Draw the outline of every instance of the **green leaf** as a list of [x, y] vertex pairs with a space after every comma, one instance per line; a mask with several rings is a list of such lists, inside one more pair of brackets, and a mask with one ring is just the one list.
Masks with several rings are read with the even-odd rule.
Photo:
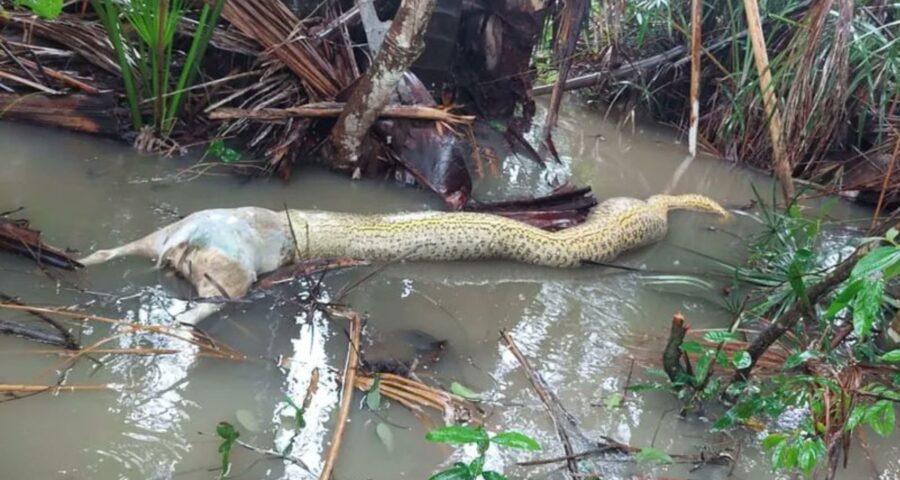
[[463, 463], [456, 463], [453, 467], [437, 473], [431, 476], [428, 480], [470, 480], [475, 478], [470, 472], [468, 466]]
[[379, 422], [376, 427], [376, 434], [389, 453], [393, 453], [394, 449], [394, 438], [393, 433], [390, 427], [385, 423]]
[[861, 279], [857, 279], [851, 281], [832, 301], [832, 302], [823, 316], [827, 319], [832, 319], [842, 310], [848, 306], [851, 301], [863, 287], [865, 282]]
[[738, 419], [732, 408], [723, 415], [712, 425], [711, 430], [714, 432], [722, 431], [731, 427], [735, 425]]
[[426, 434], [426, 439], [432, 442], [438, 443], [459, 444], [468, 444], [489, 441], [486, 431], [482, 428], [476, 428], [468, 426], [460, 426], [454, 425], [439, 428], [431, 431]]
[[54, 19], [58, 17], [62, 11], [63, 4], [63, 0], [16, 0], [16, 4], [26, 7], [43, 19]]
[[778, 444], [774, 449], [772, 456], [772, 463], [774, 468], [787, 470], [791, 469], [796, 465], [798, 452], [797, 446], [791, 442], [787, 441]]
[[483, 470], [484, 464], [486, 460], [485, 456], [482, 454], [475, 459], [470, 463], [468, 467], [472, 478], [476, 478], [482, 474]]
[[787, 440], [788, 436], [786, 434], [779, 433], [775, 434], [770, 434], [763, 440], [762, 444], [764, 449], [769, 450], [782, 443]]
[[635, 456], [635, 460], [640, 463], [654, 463], [669, 464], [673, 463], [673, 460], [669, 454], [659, 448], [648, 447], [640, 450]]
[[730, 332], [726, 330], [714, 330], [704, 333], [704, 339], [709, 342], [716, 343], [721, 343], [733, 341], [740, 341], [740, 336], [734, 333]]
[[481, 473], [484, 480], [507, 480], [507, 477], [497, 472], [493, 471], [485, 471]]
[[879, 359], [885, 362], [894, 362], [892, 363], [900, 362], [900, 349], [896, 349], [898, 350], [893, 350], [884, 354], [879, 357]]
[[622, 394], [616, 393], [607, 396], [604, 400], [604, 404], [608, 410], [614, 409], [621, 406], [623, 398]]
[[700, 353], [704, 351], [704, 347], [700, 343], [696, 341], [685, 341], [681, 344], [680, 348], [683, 352], [688, 353]]
[[845, 425], [845, 431], [850, 431], [855, 428], [864, 420], [868, 407], [865, 405], [856, 405], [851, 412], [848, 420]]
[[782, 366], [783, 370], [788, 370], [796, 367], [804, 363], [808, 360], [819, 357], [819, 355], [817, 352], [807, 351], [798, 352], [791, 355], [787, 358]]
[[852, 301], [854, 334], [863, 340], [869, 334], [876, 321], [880, 316], [884, 289], [884, 282], [882, 278], [874, 281], [867, 281], [865, 286]]
[[369, 409], [373, 411], [379, 410], [381, 406], [380, 379], [380, 374], [376, 373], [373, 378], [373, 382], [371, 388], [367, 391], [366, 398], [366, 404]]
[[237, 439], [240, 435], [239, 433], [230, 423], [222, 421], [217, 424], [216, 431], [218, 436], [226, 440], [233, 440]]
[[732, 359], [732, 362], [737, 369], [742, 369], [750, 367], [752, 360], [750, 354], [746, 351], [743, 350], [736, 353]]
[[535, 451], [540, 451], [541, 447], [537, 441], [527, 435], [517, 432], [505, 432], [497, 435], [490, 439], [492, 443], [506, 447], [520, 450]]
[[883, 437], [887, 437], [892, 433], [895, 423], [895, 416], [893, 403], [888, 400], [879, 400], [868, 409], [865, 416], [865, 422], [878, 434]]
[[851, 278], [859, 278], [866, 277], [876, 272], [885, 270], [900, 261], [900, 248], [893, 246], [882, 246], [874, 249], [857, 262], [851, 273]]
[[699, 385], [704, 382], [710, 370], [712, 363], [713, 355], [708, 351], [703, 353], [696, 363], [694, 374], [694, 381], [695, 385]]
[[483, 399], [483, 394], [476, 392], [461, 384], [457, 382], [452, 382], [450, 389], [452, 393], [461, 397], [468, 400], [475, 401], [479, 401]]
[[825, 451], [825, 446], [821, 439], [816, 438], [807, 440], [800, 444], [798, 448], [798, 455], [797, 459], [798, 467], [803, 471], [805, 475], [809, 476], [816, 466]]

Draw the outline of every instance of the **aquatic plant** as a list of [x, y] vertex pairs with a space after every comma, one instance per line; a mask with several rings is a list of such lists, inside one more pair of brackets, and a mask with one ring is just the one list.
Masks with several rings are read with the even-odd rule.
[[[27, 8], [40, 17], [46, 19], [54, 19], [58, 17], [62, 11], [63, 4], [63, 0], [15, 0], [16, 4]], [[2, 6], [0, 6], [0, 11], [2, 11]]]
[[169, 135], [173, 129], [187, 89], [192, 85], [226, 0], [216, 0], [212, 6], [205, 3], [201, 6], [197, 27], [177, 78], [173, 78], [170, 70], [174, 57], [174, 40], [177, 25], [189, 9], [185, 0], [148, 0], [134, 1], [121, 4], [111, 0], [92, 0], [92, 4], [105, 28], [116, 53], [124, 84], [134, 129], [140, 130], [144, 124], [141, 105], [146, 102], [153, 102], [152, 114], [153, 124], [159, 134], [165, 136]]
[[483, 426], [475, 427], [460, 425], [452, 425], [433, 430], [426, 435], [427, 440], [435, 443], [458, 444], [476, 444], [478, 451], [478, 456], [468, 463], [458, 462], [449, 468], [431, 476], [429, 480], [473, 480], [480, 477], [486, 480], [502, 480], [507, 478], [496, 471], [484, 470], [485, 456], [491, 445], [521, 450], [534, 451], [542, 450], [539, 443], [530, 437], [518, 432], [503, 432], [490, 437]]
[[[875, 333], [889, 328], [882, 313], [896, 304], [886, 293], [887, 285], [900, 274], [900, 246], [897, 229], [882, 227], [883, 234], [864, 239], [852, 256], [837, 263], [821, 249], [821, 219], [804, 216], [796, 204], [781, 212], [761, 204], [759, 217], [766, 228], [749, 246], [750, 259], [747, 265], [734, 268], [735, 288], [744, 288], [747, 301], [730, 329], [708, 331], [700, 338], [686, 337], [687, 325], [676, 317], [665, 356], [666, 370], [650, 372], [666, 380], [638, 385], [634, 389], [659, 389], [671, 391], [684, 401], [684, 411], [704, 408], [705, 403], [717, 407], [717, 400], [724, 398], [726, 407], [712, 426], [716, 432], [740, 427], [763, 428], [764, 422], [786, 416], [798, 419], [788, 426], [772, 427], [762, 446], [771, 452], [773, 469], [798, 470], [808, 475], [821, 466], [832, 474], [842, 456], [846, 459], [853, 432], [865, 424], [882, 437], [893, 434], [895, 421], [894, 403], [900, 400], [900, 376], [896, 372], [896, 363], [900, 361], [900, 350], [879, 351]], [[745, 341], [744, 334], [749, 328], [757, 332], [752, 342]]]
[[220, 480], [224, 478], [229, 474], [231, 466], [230, 459], [230, 453], [240, 434], [230, 423], [222, 421], [217, 424], [216, 431], [218, 436], [223, 439], [218, 449], [221, 459], [221, 470], [219, 478]]

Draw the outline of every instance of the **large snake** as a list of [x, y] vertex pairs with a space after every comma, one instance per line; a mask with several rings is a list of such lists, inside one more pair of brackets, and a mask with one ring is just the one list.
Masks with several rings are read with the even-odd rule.
[[[398, 259], [440, 261], [486, 259], [504, 259], [552, 267], [570, 267], [585, 263], [606, 263], [624, 252], [662, 239], [668, 230], [667, 213], [673, 209], [690, 209], [730, 216], [718, 203], [702, 195], [655, 195], [645, 201], [632, 198], [612, 198], [599, 204], [584, 223], [564, 230], [549, 232], [518, 221], [487, 213], [453, 212], [430, 212], [384, 215], [366, 215], [300, 210], [276, 211], [255, 207], [203, 210], [190, 215], [143, 238], [117, 248], [98, 251], [80, 261], [87, 266], [125, 255], [140, 255], [153, 258], [174, 268], [192, 283], [201, 297], [220, 297], [239, 298], [246, 294], [258, 275], [294, 262], [310, 259], [346, 257], [375, 261], [386, 261]], [[221, 303], [204, 303], [179, 319], [186, 323], [194, 323], [220, 308]]]

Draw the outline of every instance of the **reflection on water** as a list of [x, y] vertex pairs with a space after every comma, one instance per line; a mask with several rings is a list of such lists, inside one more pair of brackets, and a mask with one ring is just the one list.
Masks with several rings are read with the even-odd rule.
[[[251, 358], [244, 362], [207, 358], [194, 346], [159, 334], [126, 332], [87, 322], [80, 341], [87, 346], [113, 336], [98, 349], [176, 349], [172, 355], [88, 354], [68, 370], [60, 357], [27, 352], [42, 347], [9, 337], [0, 337], [0, 383], [49, 382], [61, 374], [72, 384], [116, 384], [114, 390], [47, 394], [0, 404], [2, 478], [115, 479], [119, 478], [206, 479], [218, 477], [216, 423], [227, 420], [241, 430], [241, 440], [266, 450], [290, 451], [297, 464], [235, 447], [232, 478], [302, 479], [316, 477], [330, 439], [346, 352], [347, 326], [308, 309], [301, 301], [311, 285], [294, 283], [230, 307], [201, 326], [208, 334]], [[608, 409], [603, 400], [623, 392], [625, 384], [646, 381], [642, 366], [630, 360], [655, 358], [663, 344], [672, 313], [683, 312], [695, 327], [724, 327], [731, 319], [710, 293], [673, 291], [648, 285], [625, 271], [601, 268], [558, 270], [490, 261], [466, 263], [390, 265], [350, 292], [345, 300], [368, 315], [365, 349], [373, 359], [408, 358], [422, 345], [446, 340], [441, 362], [418, 371], [419, 377], [446, 386], [455, 380], [488, 395], [496, 404], [486, 406], [490, 431], [516, 429], [540, 439], [545, 449], [540, 458], [562, 454], [549, 419], [511, 354], [497, 342], [500, 328], [508, 331], [589, 436], [609, 435], [621, 441], [683, 453], [696, 452], [699, 446], [734, 441], [708, 433], [707, 421], [678, 419], [675, 400], [664, 394], [629, 394], [620, 408]], [[272, 179], [247, 182], [228, 176], [204, 176], [186, 184], [168, 181], [188, 161], [142, 157], [114, 142], [0, 122], [0, 211], [20, 206], [50, 242], [86, 251], [129, 241], [184, 214], [203, 208], [250, 205], [378, 212], [440, 208], [440, 202], [424, 192], [375, 181], [354, 182], [313, 169], [301, 169], [289, 185]], [[709, 158], [685, 161], [685, 147], [668, 133], [645, 127], [621, 131], [595, 113], [572, 106], [563, 114], [555, 141], [564, 162], [543, 168], [496, 145], [503, 178], [481, 178], [475, 192], [483, 199], [522, 195], [540, 185], [543, 192], [571, 177], [577, 184], [591, 184], [600, 198], [622, 195], [642, 197], [664, 191], [705, 193], [733, 207], [751, 200], [750, 174]], [[23, 260], [0, 255], [0, 290], [32, 304], [82, 306], [90, 312], [149, 325], [166, 324], [191, 296], [187, 286], [139, 259], [123, 259], [82, 272], [47, 277]], [[361, 408], [357, 394], [335, 477], [361, 479], [427, 478], [440, 465], [474, 452], [447, 450], [425, 442], [423, 422], [397, 405], [375, 413]], [[690, 250], [724, 259], [740, 260], [742, 238], [753, 232], [757, 225], [746, 216], [727, 226], [706, 215], [675, 212], [665, 241], [621, 258], [622, 265], [677, 272], [709, 271], [713, 265]], [[494, 452], [487, 466], [505, 470], [511, 477], [564, 478], [557, 467], [515, 468], [514, 461], [536, 458], [528, 453]], [[736, 478], [771, 477], [766, 459], [751, 440], [742, 451]], [[900, 448], [869, 437], [882, 478], [896, 478]], [[374, 270], [370, 267], [327, 275], [321, 283], [322, 302]], [[658, 472], [677, 477], [724, 478], [728, 469], [709, 468], [693, 474], [675, 465]], [[299, 429], [292, 402], [302, 404], [315, 368], [320, 381]], [[612, 462], [601, 466], [608, 477], [622, 477], [650, 472], [648, 468]], [[871, 476], [872, 465], [857, 454], [843, 477]], [[388, 424], [395, 444], [389, 451], [375, 432], [378, 423]], [[840, 204], [831, 215], [854, 215], [854, 210]], [[771, 184], [756, 178], [764, 192]], [[3, 318], [24, 316], [0, 311]]]

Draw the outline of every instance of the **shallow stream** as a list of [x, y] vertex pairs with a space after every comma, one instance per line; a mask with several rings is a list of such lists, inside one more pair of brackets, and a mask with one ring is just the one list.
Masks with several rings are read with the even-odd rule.
[[[709, 422], [677, 418], [678, 401], [664, 393], [627, 394], [620, 407], [609, 408], [604, 400], [622, 393], [631, 372], [631, 384], [647, 380], [642, 365], [660, 355], [673, 313], [682, 312], [694, 328], [727, 327], [732, 320], [714, 293], [649, 285], [637, 275], [603, 267], [557, 270], [490, 261], [463, 263], [403, 263], [386, 266], [349, 293], [344, 301], [368, 315], [364, 348], [369, 359], [409, 359], [415, 349], [437, 339], [447, 341], [441, 361], [418, 375], [446, 387], [455, 381], [489, 396], [487, 426], [491, 431], [518, 430], [540, 439], [544, 452], [492, 454], [487, 464], [513, 478], [565, 478], [559, 469], [514, 467], [516, 461], [559, 456], [562, 451], [547, 415], [512, 356], [498, 340], [501, 328], [511, 335], [589, 436], [606, 435], [635, 446], [653, 446], [674, 453], [696, 453], [705, 445], [743, 444], [731, 479], [773, 478], [755, 434], [734, 438], [709, 433]], [[200, 325], [207, 333], [253, 358], [281, 359], [282, 368], [273, 361], [236, 362], [198, 356], [196, 348], [165, 337], [126, 334], [104, 348], [172, 348], [177, 355], [100, 355], [79, 361], [65, 376], [70, 384], [116, 384], [115, 389], [39, 395], [0, 404], [0, 479], [207, 479], [219, 477], [216, 426], [223, 419], [237, 426], [243, 440], [260, 448], [282, 450], [295, 434], [293, 452], [318, 473], [331, 436], [347, 345], [346, 324], [310, 312], [296, 300], [310, 287], [302, 282], [282, 286], [251, 303], [234, 305]], [[125, 243], [190, 212], [206, 208], [250, 205], [361, 212], [392, 212], [442, 208], [433, 194], [380, 181], [356, 181], [312, 168], [296, 171], [290, 183], [209, 174], [178, 182], [175, 175], [196, 160], [147, 157], [113, 141], [0, 122], [0, 211], [19, 207], [50, 243], [86, 252]], [[708, 157], [686, 163], [686, 145], [670, 132], [653, 127], [619, 128], [597, 112], [571, 105], [563, 112], [555, 138], [563, 163], [541, 171], [527, 160], [507, 156], [499, 167], [500, 176], [479, 181], [480, 198], [515, 196], [542, 184], [545, 190], [569, 177], [576, 183], [591, 185], [600, 200], [614, 196], [644, 197], [664, 191], [704, 193], [733, 208], [750, 202], [752, 181], [769, 193], [769, 180]], [[188, 287], [142, 259], [125, 259], [71, 274], [44, 275], [26, 260], [0, 254], [0, 291], [33, 305], [78, 306], [92, 313], [149, 324], [165, 323], [190, 294]], [[362, 407], [362, 395], [357, 394], [336, 471], [335, 479], [420, 479], [472, 452], [451, 450], [426, 442], [423, 422], [395, 403], [375, 414]], [[745, 215], [726, 225], [704, 214], [677, 212], [670, 215], [670, 231], [665, 241], [620, 258], [622, 265], [678, 272], [710, 271], [714, 266], [692, 250], [729, 261], [741, 261], [745, 239], [759, 227]], [[34, 351], [48, 349], [20, 339], [0, 336], [0, 383], [53, 383], [64, 358]], [[900, 478], [900, 446], [868, 436], [873, 460], [854, 450], [842, 478]], [[302, 479], [315, 477], [294, 464], [235, 447], [231, 479]], [[621, 464], [610, 469], [618, 477], [727, 478], [730, 468], [710, 466], [691, 473], [685, 464], [659, 468]], [[334, 298], [342, 288], [374, 272], [373, 265], [329, 274], [322, 283], [322, 300]], [[285, 396], [301, 402], [315, 366], [321, 379], [300, 433]], [[109, 328], [89, 322], [80, 340], [86, 346], [108, 336]], [[830, 214], [845, 218], [867, 214], [841, 203]], [[390, 441], [375, 433], [380, 422], [389, 425]], [[0, 310], [0, 318], [23, 318], [23, 314]]]

